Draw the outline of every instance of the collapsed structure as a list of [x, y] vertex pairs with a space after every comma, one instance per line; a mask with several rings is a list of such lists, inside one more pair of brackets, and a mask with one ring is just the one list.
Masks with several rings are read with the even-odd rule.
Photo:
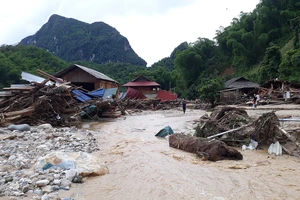
[[[121, 114], [116, 113], [116, 107], [110, 104], [112, 97], [117, 95], [117, 89], [109, 88], [98, 88], [97, 90], [89, 91], [79, 86], [74, 85], [70, 82], [65, 81], [40, 70], [37, 71], [46, 78], [46, 79], [27, 73], [22, 73], [23, 79], [30, 81], [31, 85], [12, 85], [8, 88], [4, 88], [5, 93], [4, 94], [5, 98], [0, 103], [0, 125], [5, 126], [10, 123], [14, 123], [18, 124], [25, 123], [32, 125], [36, 125], [46, 123], [50, 123], [55, 126], [81, 126], [81, 119], [85, 117], [91, 119], [95, 119], [100, 116], [110, 116], [114, 117]], [[85, 69], [84, 67], [80, 66], [79, 69]], [[103, 79], [102, 82], [106, 82]]]

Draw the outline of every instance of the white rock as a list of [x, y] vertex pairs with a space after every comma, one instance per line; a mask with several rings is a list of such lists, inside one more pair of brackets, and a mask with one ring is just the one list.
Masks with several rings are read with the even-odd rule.
[[53, 152], [45, 156], [46, 157], [39, 158], [35, 166], [36, 170], [42, 170], [43, 166], [48, 162], [49, 162], [54, 166], [60, 164], [58, 163], [67, 162], [74, 162], [75, 166], [76, 171], [77, 169], [78, 174], [82, 175], [83, 177], [88, 176], [100, 176], [109, 173], [109, 171], [107, 167], [98, 163], [101, 163], [98, 157], [97, 157], [85, 152], [63, 152], [57, 151], [59, 152]]
[[41, 195], [42, 194], [42, 190], [40, 189], [36, 189], [32, 192], [35, 194]]
[[52, 187], [49, 185], [42, 187], [42, 191], [44, 195], [46, 193], [47, 194], [52, 192]]
[[71, 170], [66, 170], [65, 172], [66, 178], [67, 180], [72, 181], [74, 177], [78, 174], [79, 174], [77, 170], [78, 169], [69, 169]]
[[50, 150], [48, 146], [44, 144], [42, 145], [40, 145], [36, 147], [38, 151], [49, 151]]
[[66, 179], [62, 179], [61, 182], [61, 186], [66, 187], [67, 187], [71, 186], [72, 182]]
[[40, 187], [45, 186], [49, 184], [49, 180], [40, 180], [36, 182], [36, 185]]
[[11, 155], [8, 160], [10, 161], [15, 160], [16, 160], [16, 156], [15, 155]]
[[59, 179], [60, 178], [60, 174], [55, 174], [53, 175], [54, 179]]
[[43, 125], [40, 125], [36, 128], [39, 130], [52, 130], [53, 128], [51, 124], [41, 124]]
[[42, 200], [49, 200], [48, 194], [44, 194], [41, 199]]
[[60, 185], [61, 184], [61, 180], [59, 179], [54, 179], [53, 182], [54, 185]]

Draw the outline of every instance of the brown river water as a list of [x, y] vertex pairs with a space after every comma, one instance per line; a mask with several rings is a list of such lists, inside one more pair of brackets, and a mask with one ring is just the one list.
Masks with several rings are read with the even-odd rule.
[[[90, 129], [100, 132], [97, 137], [101, 151], [92, 153], [100, 158], [101, 162], [109, 168], [109, 174], [103, 176], [84, 179], [84, 184], [72, 184], [71, 190], [58, 192], [60, 197], [71, 197], [77, 200], [92, 200], [109, 199], [116, 200], [123, 199], [127, 200], [148, 199], [179, 199], [185, 200], [197, 199], [202, 200], [210, 199], [214, 200], [237, 199], [300, 199], [300, 159], [286, 155], [280, 156], [268, 155], [266, 146], [265, 150], [243, 151], [244, 160], [240, 161], [222, 161], [214, 162], [201, 160], [192, 154], [169, 147], [167, 139], [160, 139], [154, 136], [158, 131], [169, 124], [176, 133], [194, 134], [195, 120], [200, 118], [206, 112], [201, 110], [187, 110], [186, 115], [179, 110], [168, 110], [166, 111], [148, 111], [118, 118], [107, 122], [93, 123], [84, 125]], [[249, 110], [249, 115], [260, 114], [264, 111], [256, 110]], [[290, 111], [286, 113], [299, 113], [299, 111]]]

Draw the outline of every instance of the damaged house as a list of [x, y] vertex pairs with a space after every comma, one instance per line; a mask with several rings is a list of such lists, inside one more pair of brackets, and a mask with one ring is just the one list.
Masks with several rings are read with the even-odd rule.
[[144, 76], [142, 75], [139, 76], [133, 80], [123, 85], [125, 87], [127, 87], [127, 90], [125, 98], [138, 99], [151, 98], [155, 98], [157, 95], [157, 93], [160, 89], [161, 85], [156, 82], [152, 81]]
[[119, 83], [113, 79], [102, 73], [98, 71], [80, 65], [74, 64], [70, 66], [55, 74], [53, 75], [56, 77], [72, 83], [73, 85], [80, 86], [85, 89], [91, 91], [100, 88], [106, 88], [104, 89], [111, 88], [117, 88]]
[[220, 91], [220, 101], [223, 102], [227, 102], [234, 103], [238, 102], [245, 96], [246, 96], [254, 90], [255, 88], [259, 87], [259, 84], [252, 82], [247, 79], [243, 77], [236, 77], [238, 78], [233, 78], [225, 82], [225, 89]]
[[277, 100], [286, 100], [291, 99], [297, 101], [299, 100], [300, 96], [300, 84], [292, 83], [290, 83], [287, 81], [276, 78], [277, 79], [271, 80], [263, 84], [258, 88], [257, 93], [261, 95], [261, 97], [264, 97], [268, 99]]

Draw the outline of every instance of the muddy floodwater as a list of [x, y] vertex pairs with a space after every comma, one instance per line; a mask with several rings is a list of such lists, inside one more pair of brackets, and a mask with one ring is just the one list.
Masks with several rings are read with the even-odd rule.
[[[159, 139], [154, 136], [158, 131], [169, 124], [176, 133], [194, 134], [195, 121], [206, 112], [199, 110], [187, 110], [186, 115], [179, 110], [168, 110], [166, 111], [148, 111], [104, 122], [88, 124], [84, 126], [99, 132], [97, 136], [99, 142], [100, 152], [93, 152], [109, 169], [109, 174], [99, 177], [85, 179], [83, 184], [72, 184], [71, 191], [60, 191], [59, 197], [71, 197], [77, 200], [124, 199], [128, 200], [143, 199], [216, 199], [220, 200], [227, 199], [300, 199], [300, 159], [286, 155], [280, 156], [268, 155], [267, 149], [241, 152], [245, 158], [241, 161], [222, 161], [214, 162], [201, 160], [192, 154], [169, 147], [167, 139]], [[250, 115], [266, 111], [249, 110]]]

